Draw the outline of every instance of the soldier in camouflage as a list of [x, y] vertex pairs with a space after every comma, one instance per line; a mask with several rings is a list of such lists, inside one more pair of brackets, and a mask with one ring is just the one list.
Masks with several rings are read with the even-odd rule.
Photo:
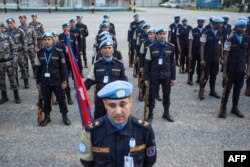
[[[28, 53], [27, 38], [24, 31], [21, 29], [16, 27], [15, 22], [16, 21], [12, 18], [10, 18], [6, 20], [8, 27], [7, 34], [11, 36], [17, 49], [18, 58], [18, 62], [21, 72], [21, 79], [24, 79], [24, 85], [27, 90], [30, 86], [29, 85], [28, 76], [28, 72], [27, 68], [28, 64], [27, 65]], [[18, 74], [18, 73], [15, 74], [18, 76]], [[17, 80], [18, 80], [18, 78], [17, 76]], [[17, 69], [16, 70], [17, 72]]]
[[[33, 75], [35, 78], [36, 74], [35, 57], [36, 53], [38, 50], [37, 42], [37, 38], [35, 30], [33, 26], [29, 25], [27, 25], [27, 19], [26, 15], [20, 15], [19, 17], [21, 25], [21, 26], [18, 27], [22, 29], [23, 29], [25, 33], [28, 40], [28, 54], [32, 67], [33, 71]], [[28, 64], [28, 62], [26, 63]], [[26, 66], [28, 67], [30, 66]], [[29, 70], [28, 71], [29, 73]]]
[[10, 83], [10, 90], [11, 88], [14, 92], [15, 102], [17, 103], [21, 103], [21, 101], [18, 92], [18, 88], [15, 76], [14, 67], [15, 66], [17, 66], [18, 57], [17, 56], [16, 48], [12, 39], [9, 35], [3, 32], [4, 28], [4, 26], [2, 22], [0, 22], [0, 88], [2, 96], [2, 97], [0, 100], [0, 104], [2, 104], [8, 101], [7, 92], [6, 90], [5, 73], [7, 73]]
[[37, 14], [33, 13], [31, 16], [32, 18], [32, 22], [29, 23], [29, 25], [33, 26], [36, 32], [37, 37], [37, 41], [38, 47], [39, 50], [43, 48], [43, 44], [42, 37], [45, 32], [44, 33], [44, 29], [43, 24], [37, 21]]

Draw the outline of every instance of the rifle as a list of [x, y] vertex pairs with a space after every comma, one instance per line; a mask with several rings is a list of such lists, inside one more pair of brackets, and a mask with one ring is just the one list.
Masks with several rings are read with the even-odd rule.
[[148, 116], [149, 112], [149, 85], [147, 86], [146, 87], [144, 98], [144, 103], [145, 101], [144, 106], [144, 120], [146, 120]]
[[225, 96], [227, 89], [227, 78], [225, 81], [223, 78], [223, 89], [221, 101], [219, 113], [219, 117], [223, 117], [225, 110], [224, 102], [225, 98]]
[[204, 98], [204, 86], [206, 82], [205, 79], [205, 66], [206, 65], [202, 66], [201, 70], [200, 83], [199, 82], [200, 87], [199, 96], [200, 100], [203, 100]]
[[41, 122], [42, 122], [43, 118], [43, 99], [41, 90], [38, 90], [38, 105], [37, 116], [37, 120], [39, 126]]

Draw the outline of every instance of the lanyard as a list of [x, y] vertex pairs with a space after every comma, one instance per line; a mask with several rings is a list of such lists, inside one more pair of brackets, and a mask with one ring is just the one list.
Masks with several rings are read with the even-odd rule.
[[50, 60], [51, 60], [52, 52], [50, 53], [48, 59], [47, 57], [45, 52], [44, 51], [44, 56], [46, 64], [47, 70], [48, 73], [48, 68]]

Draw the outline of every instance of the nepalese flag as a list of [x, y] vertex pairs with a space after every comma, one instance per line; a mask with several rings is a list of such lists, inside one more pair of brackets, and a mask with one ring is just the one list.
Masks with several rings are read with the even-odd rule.
[[93, 121], [93, 118], [91, 114], [91, 104], [89, 98], [88, 93], [84, 84], [81, 77], [78, 66], [77, 61], [75, 57], [71, 47], [70, 38], [69, 34], [67, 35], [66, 36], [66, 47], [68, 51], [68, 55], [70, 62], [74, 78], [74, 82], [76, 93], [78, 105], [82, 123], [82, 126], [86, 126], [87, 125]]

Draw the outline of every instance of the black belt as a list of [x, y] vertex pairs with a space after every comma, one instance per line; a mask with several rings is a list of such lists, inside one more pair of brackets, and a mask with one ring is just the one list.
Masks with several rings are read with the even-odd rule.
[[0, 63], [2, 63], [6, 62], [11, 61], [13, 60], [13, 56], [12, 58], [6, 59], [0, 59]]

